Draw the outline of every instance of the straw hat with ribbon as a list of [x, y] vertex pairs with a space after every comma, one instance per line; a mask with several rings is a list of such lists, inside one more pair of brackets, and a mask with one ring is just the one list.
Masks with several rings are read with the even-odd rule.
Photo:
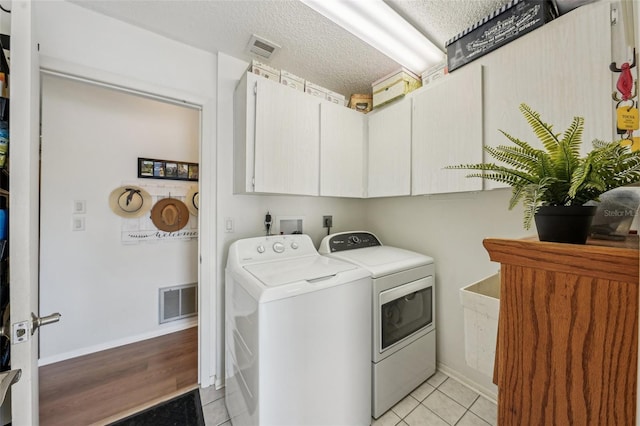
[[150, 210], [152, 202], [151, 196], [147, 191], [140, 187], [132, 185], [126, 185], [115, 189], [111, 193], [109, 197], [109, 205], [113, 212], [118, 215], [125, 218], [137, 218], [142, 216]]
[[168, 232], [175, 232], [185, 227], [189, 220], [189, 211], [184, 202], [174, 198], [165, 198], [156, 202], [151, 209], [151, 220], [158, 229]]
[[190, 187], [186, 197], [185, 202], [187, 206], [190, 213], [195, 216], [198, 216], [199, 208], [199, 191], [198, 186], [194, 185]]

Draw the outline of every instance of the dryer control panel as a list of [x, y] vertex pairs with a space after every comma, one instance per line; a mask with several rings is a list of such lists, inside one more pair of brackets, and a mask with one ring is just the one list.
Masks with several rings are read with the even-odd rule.
[[346, 232], [333, 235], [328, 241], [330, 252], [335, 252], [362, 248], [382, 245], [375, 235], [368, 232]]

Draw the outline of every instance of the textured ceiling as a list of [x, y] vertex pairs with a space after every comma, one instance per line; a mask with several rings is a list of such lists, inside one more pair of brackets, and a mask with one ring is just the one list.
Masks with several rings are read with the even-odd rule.
[[[345, 95], [369, 92], [373, 81], [399, 68], [398, 64], [297, 0], [71, 0], [76, 4], [195, 47], [211, 52], [222, 52], [247, 61], [253, 58], [245, 51], [251, 35], [256, 34], [280, 45], [280, 49], [268, 63], [275, 68], [285, 69], [308, 80]], [[388, 4], [443, 50], [446, 41], [504, 4], [509, 0], [387, 0]]]

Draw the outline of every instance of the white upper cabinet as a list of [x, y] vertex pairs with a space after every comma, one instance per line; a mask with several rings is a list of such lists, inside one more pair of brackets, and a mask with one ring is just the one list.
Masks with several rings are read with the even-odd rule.
[[404, 98], [390, 105], [368, 114], [368, 197], [402, 196], [410, 194], [411, 178], [411, 99]]
[[574, 116], [585, 117], [583, 153], [589, 152], [593, 139], [611, 140], [615, 136], [614, 103], [611, 98], [615, 77], [610, 71], [612, 39], [609, 2], [595, 2], [576, 9], [454, 71], [446, 77], [366, 115], [327, 102], [251, 73], [246, 73], [235, 90], [234, 192], [312, 195], [350, 197], [379, 197], [445, 193], [497, 188], [503, 186], [494, 182], [464, 177], [470, 171], [444, 169], [447, 165], [468, 164], [494, 161], [481, 147], [511, 143], [498, 130], [504, 131], [541, 149], [540, 144], [519, 110], [520, 103], [526, 103], [559, 133], [569, 126]]
[[471, 179], [465, 177], [470, 171], [443, 169], [449, 165], [480, 163], [483, 159], [483, 113], [482, 90], [482, 66], [475, 64], [469, 64], [434, 83], [419, 90], [413, 95], [412, 140], [412, 195], [419, 195], [482, 190], [482, 179]]
[[[511, 143], [497, 130], [502, 130], [538, 148], [542, 147], [519, 110], [519, 103], [525, 103], [540, 114], [544, 121], [553, 125], [556, 132], [563, 132], [570, 124], [574, 116], [584, 116], [583, 153], [590, 150], [592, 139], [612, 140], [614, 133], [612, 90], [612, 74], [607, 67], [611, 61], [610, 2], [597, 2], [576, 9], [525, 35], [478, 60], [484, 66], [485, 144], [492, 146]], [[489, 181], [486, 189], [500, 186]], [[492, 157], [485, 153], [485, 161], [493, 161]]]
[[319, 130], [320, 99], [251, 73], [246, 73], [236, 90], [235, 110], [235, 192], [247, 192], [310, 195], [319, 195]]
[[320, 134], [320, 196], [327, 196], [362, 198], [364, 194], [364, 151], [366, 115], [333, 103], [321, 102]]

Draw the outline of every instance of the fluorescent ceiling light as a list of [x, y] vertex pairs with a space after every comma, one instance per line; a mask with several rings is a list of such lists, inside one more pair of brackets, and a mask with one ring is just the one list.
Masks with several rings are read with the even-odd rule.
[[381, 0], [300, 0], [305, 4], [358, 37], [401, 65], [419, 75], [430, 66], [444, 60], [444, 53], [421, 33]]

